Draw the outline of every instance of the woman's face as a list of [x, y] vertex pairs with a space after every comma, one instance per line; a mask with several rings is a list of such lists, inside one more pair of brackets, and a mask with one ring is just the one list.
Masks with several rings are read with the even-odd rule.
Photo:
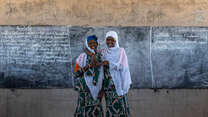
[[90, 40], [89, 42], [88, 40], [88, 45], [91, 49], [96, 50], [98, 45], [96, 41], [94, 40]]
[[116, 42], [113, 37], [107, 37], [106, 42], [106, 43], [109, 48], [111, 48], [115, 46], [115, 42]]

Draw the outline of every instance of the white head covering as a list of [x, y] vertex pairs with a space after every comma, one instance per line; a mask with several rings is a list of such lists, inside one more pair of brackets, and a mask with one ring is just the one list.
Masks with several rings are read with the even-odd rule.
[[88, 42], [86, 37], [85, 42], [85, 46], [90, 52], [95, 53], [95, 51], [88, 46]]
[[[102, 87], [103, 75], [104, 77], [103, 72], [103, 67], [101, 66], [99, 70], [100, 73], [99, 74], [98, 81], [96, 85], [93, 84], [93, 76], [88, 76], [85, 72], [84, 75], [85, 81], [87, 85], [94, 100], [97, 100], [97, 96], [98, 96], [100, 90], [101, 90]], [[79, 64], [80, 67], [82, 67], [86, 66], [86, 63], [87, 57], [86, 53], [83, 53], [77, 58], [76, 63]], [[90, 51], [94, 53], [94, 49], [93, 51], [88, 45], [87, 40], [87, 38], [85, 42], [85, 47]]]
[[116, 32], [114, 31], [111, 31], [107, 32], [105, 40], [106, 39], [109, 37], [112, 37], [116, 42], [115, 46], [116, 48], [119, 47], [118, 38], [118, 36]]
[[114, 38], [116, 42], [114, 47], [111, 48], [107, 47], [104, 52], [104, 59], [108, 61], [109, 61], [110, 70], [109, 70], [113, 80], [118, 96], [121, 96], [127, 93], [128, 93], [128, 91], [132, 82], [131, 79], [131, 78], [128, 65], [128, 61], [124, 48], [120, 48], [118, 42], [118, 36], [116, 32], [114, 31], [110, 31], [108, 32], [107, 32], [105, 40], [109, 37], [113, 37]]

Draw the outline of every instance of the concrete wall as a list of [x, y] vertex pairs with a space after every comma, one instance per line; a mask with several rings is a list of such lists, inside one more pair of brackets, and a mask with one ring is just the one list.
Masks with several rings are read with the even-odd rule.
[[0, 24], [9, 25], [25, 24], [28, 25], [91, 25], [89, 26], [95, 25], [120, 26], [118, 25], [127, 26], [141, 26], [158, 25], [162, 26], [166, 25], [171, 26], [203, 26], [208, 25], [208, 0], [86, 0], [23, 0], [0, 0], [0, 18], [1, 16]]
[[[145, 89], [147, 90], [131, 90], [129, 94], [129, 101], [132, 117], [207, 117], [208, 115], [207, 107], [208, 103], [208, 90], [166, 90], [166, 89], [155, 92], [152, 90]], [[12, 91], [7, 89], [0, 89], [0, 117], [73, 117], [73, 113], [75, 110], [77, 93], [71, 89], [60, 89], [46, 90], [42, 89], [38, 90], [22, 90], [22, 89]]]
[[[104, 0], [29, 0], [0, 0], [0, 25], [76, 25], [81, 26], [85, 25], [94, 26], [208, 26], [208, 0]], [[196, 89], [192, 90], [167, 90], [165, 89], [155, 93], [151, 90], [145, 89], [134, 89], [130, 91], [129, 100], [133, 117], [207, 117], [208, 113], [207, 106], [208, 108], [208, 90], [200, 90]], [[71, 117], [75, 108], [77, 94], [71, 89], [41, 89], [37, 90], [29, 89], [24, 89], [12, 91], [8, 89], [0, 89], [0, 117]]]

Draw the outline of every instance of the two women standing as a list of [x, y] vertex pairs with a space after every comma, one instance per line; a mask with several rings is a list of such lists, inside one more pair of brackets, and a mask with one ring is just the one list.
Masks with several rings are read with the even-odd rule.
[[101, 51], [98, 52], [97, 48], [98, 44], [97, 37], [94, 35], [87, 38], [85, 44], [86, 48], [85, 52], [80, 55], [77, 59], [74, 72], [75, 78], [75, 88], [79, 93], [78, 102], [75, 114], [73, 115], [76, 117], [104, 117], [101, 101], [104, 93], [104, 95], [106, 102], [106, 117], [128, 117], [130, 113], [129, 114], [128, 96], [128, 92], [131, 83], [131, 79], [128, 64], [128, 60], [124, 48], [120, 48], [118, 42], [118, 37], [117, 33], [113, 31], [109, 31], [106, 35], [105, 39], [107, 47]]

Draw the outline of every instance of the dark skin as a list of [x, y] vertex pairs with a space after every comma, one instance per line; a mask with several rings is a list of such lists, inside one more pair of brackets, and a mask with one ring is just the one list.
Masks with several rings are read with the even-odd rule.
[[[111, 48], [114, 47], [116, 42], [113, 37], [109, 37], [106, 39], [106, 43], [109, 48]], [[99, 92], [98, 97], [99, 98], [102, 99], [103, 96], [104, 94], [104, 87], [103, 87], [104, 85], [102, 85], [102, 88], [101, 91]], [[108, 65], [109, 63], [108, 61], [104, 61], [102, 63], [99, 63], [96, 65], [101, 66], [101, 65]], [[90, 56], [95, 56], [93, 55], [94, 54], [87, 50], [86, 48], [85, 51], [88, 55], [90, 55]], [[99, 65], [98, 64], [99, 64]]]
[[[96, 58], [95, 54], [90, 52], [86, 49], [84, 50], [89, 56], [90, 54], [91, 58], [90, 64], [87, 65], [82, 68], [81, 69], [81, 70], [83, 73], [88, 69], [92, 67], [95, 67], [96, 65]], [[92, 40], [91, 39], [88, 43], [88, 46], [95, 51], [97, 51], [97, 49], [98, 43], [96, 41]]]
[[88, 43], [88, 46], [95, 51], [97, 50], [98, 43], [94, 40], [90, 40]]
[[[84, 72], [85, 71], [90, 68], [93, 67], [97, 66], [96, 65], [96, 58], [95, 54], [90, 52], [86, 49], [84, 51], [89, 55], [91, 56], [91, 60], [90, 64], [89, 64], [84, 67], [83, 68]], [[97, 51], [97, 49], [98, 43], [94, 40], [90, 40], [88, 43], [89, 48], [94, 49], [92, 50]]]
[[[110, 48], [115, 47], [115, 43], [116, 43], [115, 39], [112, 37], [107, 37], [106, 41], [106, 45]], [[102, 85], [102, 88], [98, 95], [98, 98], [102, 99], [102, 98], [104, 94], [104, 85]], [[109, 65], [109, 61], [103, 61], [102, 64], [105, 65]]]
[[[110, 48], [115, 47], [115, 43], [116, 43], [115, 39], [112, 37], [107, 37], [106, 41], [106, 45]], [[103, 61], [103, 65], [108, 65], [110, 63], [107, 61]]]
[[[106, 45], [110, 48], [114, 47], [116, 42], [114, 38], [112, 37], [107, 37], [106, 41]], [[108, 61], [104, 61], [101, 63], [97, 63], [96, 66], [107, 65], [110, 63]], [[85, 51], [88, 55], [92, 56], [93, 59], [94, 53], [92, 53], [86, 49], [85, 48]], [[93, 48], [93, 44], [90, 44], [90, 46], [88, 42], [88, 46], [91, 48], [92, 46]]]
[[[89, 64], [82, 68], [83, 73], [84, 72], [88, 69], [92, 67], [105, 65], [102, 63], [104, 62], [98, 63], [96, 62], [96, 58], [95, 54], [91, 52], [86, 48], [84, 50], [86, 54], [90, 55], [91, 56], [91, 60], [90, 64]], [[91, 39], [88, 43], [88, 46], [96, 52], [97, 50], [98, 43], [96, 41], [92, 40]], [[103, 85], [102, 88], [98, 95], [98, 98], [101, 99], [102, 99], [104, 93], [103, 89]]]
[[[90, 48], [96, 52], [97, 50], [98, 43], [94, 40], [90, 40], [88, 43], [89, 48]], [[94, 67], [96, 66], [96, 57], [94, 53], [90, 55], [93, 55], [91, 56], [91, 60], [90, 64], [93, 68]]]
[[114, 47], [116, 42], [114, 38], [112, 37], [107, 37], [106, 42], [107, 46], [110, 48]]
[[[91, 56], [91, 58], [95, 57], [95, 54], [91, 52], [86, 48], [85, 50], [84, 48], [85, 53]], [[106, 62], [102, 61], [104, 62], [99, 63], [95, 61], [96, 62], [95, 65], [97, 67], [104, 65], [107, 65]]]

